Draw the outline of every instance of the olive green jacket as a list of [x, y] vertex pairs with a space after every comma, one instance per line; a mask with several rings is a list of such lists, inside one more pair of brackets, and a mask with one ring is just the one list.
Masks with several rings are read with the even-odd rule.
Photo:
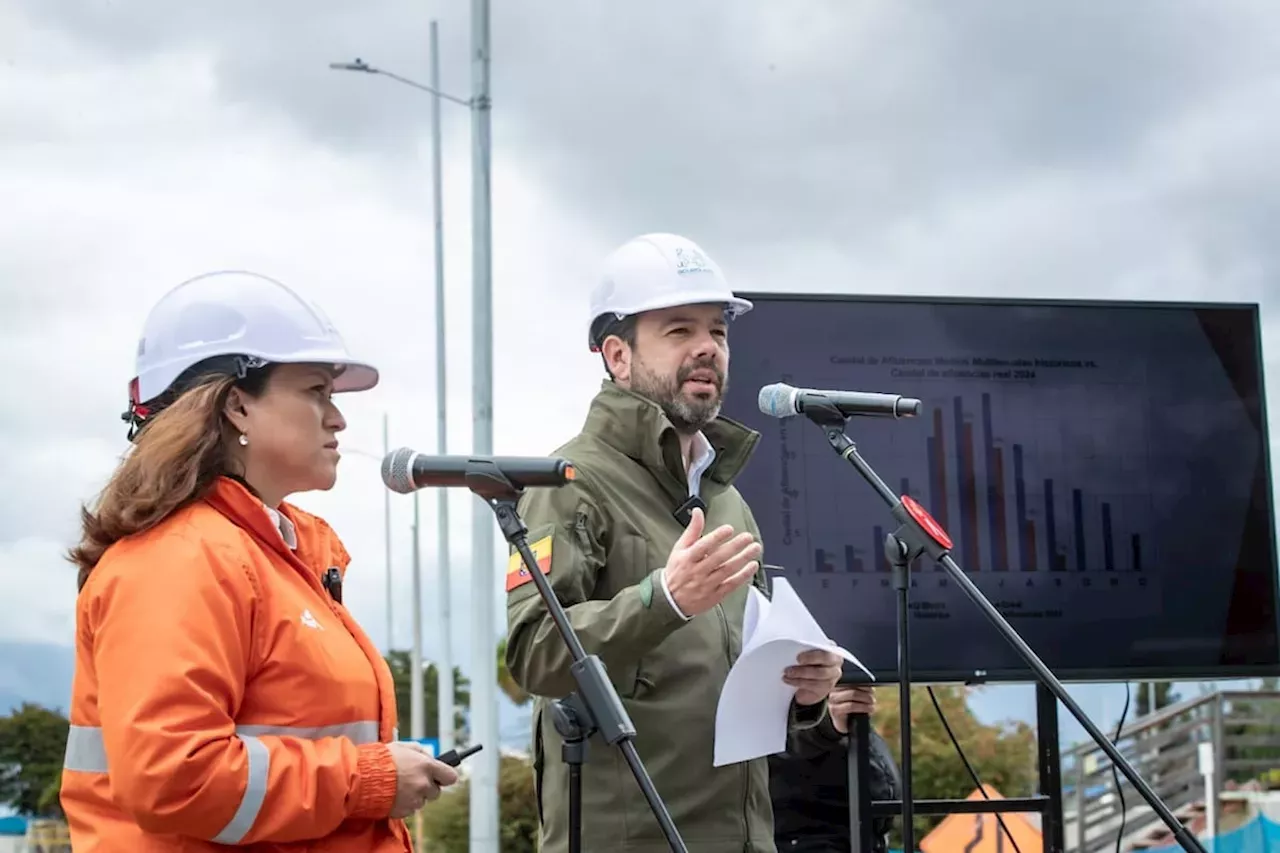
[[[577, 478], [562, 488], [531, 488], [521, 500], [520, 511], [540, 561], [550, 556], [545, 573], [588, 654], [599, 655], [637, 731], [635, 746], [689, 849], [701, 853], [771, 853], [775, 850], [766, 758], [714, 768], [713, 749], [717, 702], [730, 667], [740, 653], [747, 588], [741, 586], [716, 607], [686, 622], [667, 600], [658, 575], [683, 528], [673, 514], [689, 495], [677, 434], [659, 406], [606, 380], [591, 406], [583, 431], [554, 453], [573, 462]], [[533, 737], [544, 852], [559, 853], [568, 845], [568, 774], [548, 703], [576, 690], [568, 650], [518, 557], [508, 567], [508, 666], [514, 679], [535, 697]], [[583, 850], [590, 851], [665, 851], [669, 848], [620, 750], [592, 736], [583, 770]], [[747, 463], [759, 439], [759, 434], [722, 416], [702, 430], [716, 452], [716, 460], [702, 476], [700, 495], [706, 506], [706, 531], [725, 524], [760, 535], [751, 511], [731, 482]], [[825, 717], [826, 703], [792, 710], [791, 739], [801, 737]], [[754, 582], [768, 592], [763, 569]]]

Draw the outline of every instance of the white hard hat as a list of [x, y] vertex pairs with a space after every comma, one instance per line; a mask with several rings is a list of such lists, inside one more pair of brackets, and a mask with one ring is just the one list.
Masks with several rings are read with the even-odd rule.
[[228, 369], [243, 375], [247, 370], [271, 363], [317, 363], [340, 367], [334, 386], [334, 392], [364, 391], [377, 385], [378, 370], [366, 362], [353, 358], [335, 327], [319, 308], [276, 280], [252, 272], [228, 271], [204, 274], [182, 283], [165, 294], [149, 312], [137, 347], [135, 376], [130, 385], [131, 410], [145, 409], [145, 404], [165, 393], [184, 372], [196, 365], [222, 356]]
[[600, 322], [606, 316], [615, 321], [641, 312], [684, 305], [722, 303], [730, 319], [751, 311], [752, 302], [735, 296], [720, 268], [699, 246], [687, 238], [668, 233], [651, 233], [634, 238], [612, 252], [605, 260], [598, 283], [591, 294], [589, 345], [596, 352], [610, 322]]

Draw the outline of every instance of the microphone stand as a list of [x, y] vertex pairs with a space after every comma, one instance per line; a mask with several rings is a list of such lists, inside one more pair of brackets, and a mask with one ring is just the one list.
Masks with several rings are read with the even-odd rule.
[[1135, 769], [1070, 696], [1064, 686], [950, 556], [952, 541], [945, 531], [920, 504], [908, 495], [897, 496], [858, 452], [856, 444], [843, 432], [849, 418], [830, 403], [808, 402], [803, 414], [823, 429], [827, 441], [840, 457], [848, 461], [882, 498], [900, 527], [885, 537], [885, 552], [893, 570], [893, 584], [897, 594], [898, 664], [901, 727], [903, 850], [914, 850], [912, 818], [913, 804], [910, 753], [910, 697], [908, 583], [909, 566], [923, 554], [937, 561], [1034, 671], [1039, 681], [1063, 704], [1160, 818], [1186, 852], [1206, 853], [1192, 831], [1178, 820]]
[[518, 513], [517, 506], [522, 490], [514, 485], [490, 459], [474, 458], [468, 460], [465, 480], [469, 489], [492, 507], [505, 539], [520, 555], [573, 660], [570, 670], [579, 688], [551, 705], [553, 725], [563, 739], [562, 760], [569, 766], [569, 852], [581, 852], [581, 770], [586, 756], [589, 738], [598, 732], [605, 742], [619, 747], [673, 853], [687, 853], [687, 849], [666, 807], [639, 757], [633, 742], [637, 731], [608, 676], [604, 664], [597, 656], [586, 653], [563, 608], [537, 564], [527, 539], [528, 529]]

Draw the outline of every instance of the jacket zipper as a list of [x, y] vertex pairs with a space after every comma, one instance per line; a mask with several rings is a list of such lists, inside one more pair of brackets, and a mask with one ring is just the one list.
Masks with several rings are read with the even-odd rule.
[[382, 699], [382, 682], [378, 675], [378, 668], [368, 652], [355, 635], [343, 614], [343, 606], [340, 601], [341, 593], [335, 598], [325, 580], [335, 575], [340, 589], [341, 574], [337, 567], [332, 567], [321, 577], [291, 549], [286, 552], [274, 549], [279, 554], [298, 571], [301, 573], [313, 591], [317, 590], [331, 613], [337, 620], [351, 640], [364, 655], [369, 666], [373, 669], [375, 686], [378, 692], [379, 720], [379, 730], [382, 725], [382, 719], [387, 712]]
[[580, 511], [575, 513], [572, 529], [578, 540], [580, 546], [585, 553], [590, 550], [591, 544], [589, 534], [586, 527], [586, 518], [584, 513]]
[[[742, 809], [744, 836], [744, 850], [750, 850], [750, 832], [749, 809], [750, 779], [749, 762], [742, 762], [739, 767], [742, 780]], [[720, 621], [724, 643], [727, 664], [731, 669], [733, 662], [733, 655], [728, 624], [722, 605], [716, 604], [716, 611]]]

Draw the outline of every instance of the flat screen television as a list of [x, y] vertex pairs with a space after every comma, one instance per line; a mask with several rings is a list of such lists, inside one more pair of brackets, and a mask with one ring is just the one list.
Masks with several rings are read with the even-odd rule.
[[[754, 308], [730, 328], [731, 364], [724, 414], [761, 432], [761, 443], [737, 482], [762, 530], [766, 562], [780, 568], [831, 638], [853, 652], [882, 681], [897, 682], [896, 605], [882, 540], [895, 526], [884, 502], [804, 415], [779, 420], [759, 412], [758, 389], [777, 381], [804, 388], [890, 392], [922, 400], [921, 414], [910, 419], [852, 419], [846, 433], [889, 486], [918, 500], [948, 531], [957, 563], [1058, 677], [1067, 681], [1208, 679], [1280, 674], [1277, 564], [1258, 310], [1257, 305], [917, 298], [753, 293]], [[911, 679], [926, 681], [1031, 681], [1035, 674], [942, 568], [924, 557], [914, 566], [910, 591]]]

